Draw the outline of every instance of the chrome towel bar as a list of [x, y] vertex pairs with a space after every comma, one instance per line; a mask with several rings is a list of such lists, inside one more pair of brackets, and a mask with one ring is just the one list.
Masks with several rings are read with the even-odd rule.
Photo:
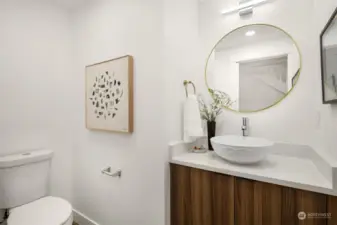
[[112, 173], [111, 171], [111, 167], [108, 167], [106, 168], [101, 171], [102, 173], [102, 174], [112, 177], [119, 177], [119, 179], [122, 175], [122, 170], [117, 170], [116, 172]]

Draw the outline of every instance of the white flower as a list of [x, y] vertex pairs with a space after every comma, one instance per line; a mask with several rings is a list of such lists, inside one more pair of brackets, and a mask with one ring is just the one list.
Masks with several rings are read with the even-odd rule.
[[209, 92], [213, 100], [213, 102], [209, 105], [207, 105], [201, 97], [198, 98], [201, 117], [204, 120], [211, 121], [211, 122], [216, 120], [217, 116], [219, 116], [222, 112], [224, 107], [225, 108], [229, 108], [234, 102], [231, 100], [229, 95], [223, 92], [216, 90], [209, 89]]

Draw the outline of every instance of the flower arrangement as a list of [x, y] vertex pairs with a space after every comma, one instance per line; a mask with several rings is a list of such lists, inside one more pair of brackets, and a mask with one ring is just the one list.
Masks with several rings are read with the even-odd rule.
[[200, 111], [202, 119], [211, 122], [215, 122], [217, 117], [223, 112], [223, 108], [228, 108], [233, 105], [236, 101], [232, 101], [229, 95], [221, 91], [210, 89], [208, 90], [213, 100], [213, 102], [209, 105], [207, 105], [201, 97], [198, 98]]

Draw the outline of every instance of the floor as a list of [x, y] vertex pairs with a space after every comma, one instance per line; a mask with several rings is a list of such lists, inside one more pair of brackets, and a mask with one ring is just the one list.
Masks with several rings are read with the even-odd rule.
[[[1, 223], [0, 221], [0, 225], [7, 225], [6, 221], [5, 223]], [[73, 221], [73, 225], [80, 225], [78, 223], [74, 222]]]

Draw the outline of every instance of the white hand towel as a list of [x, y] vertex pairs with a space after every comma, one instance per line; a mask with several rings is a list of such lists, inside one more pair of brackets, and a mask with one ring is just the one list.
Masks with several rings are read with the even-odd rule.
[[196, 137], [200, 137], [204, 136], [203, 133], [202, 123], [200, 113], [198, 101], [196, 96], [194, 95], [189, 95], [185, 101], [184, 106], [184, 141], [189, 143], [192, 142], [196, 141]]

